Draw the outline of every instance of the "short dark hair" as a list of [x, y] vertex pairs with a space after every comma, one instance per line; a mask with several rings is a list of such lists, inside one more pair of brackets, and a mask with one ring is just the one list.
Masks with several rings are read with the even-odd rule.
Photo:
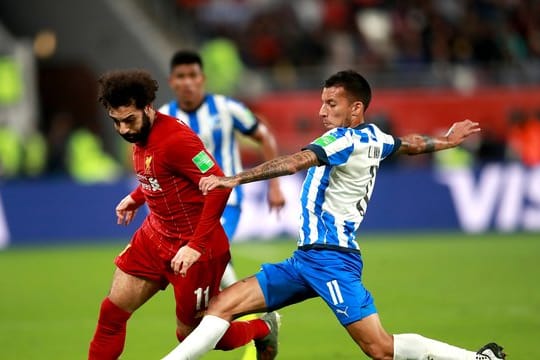
[[135, 105], [137, 109], [142, 109], [153, 102], [156, 97], [156, 92], [159, 88], [157, 81], [153, 79], [147, 71], [138, 69], [113, 71], [106, 73], [99, 78], [98, 100], [105, 108]]
[[197, 52], [188, 50], [180, 50], [175, 53], [171, 59], [170, 66], [171, 72], [175, 67], [179, 65], [192, 64], [198, 64], [202, 70], [203, 68], [203, 62], [201, 56]]
[[362, 102], [364, 106], [364, 111], [367, 110], [371, 100], [371, 88], [367, 80], [357, 72], [353, 70], [343, 70], [345, 71], [340, 71], [332, 75], [325, 81], [324, 86], [325, 88], [332, 87], [343, 87], [346, 92], [356, 101], [358, 100]]

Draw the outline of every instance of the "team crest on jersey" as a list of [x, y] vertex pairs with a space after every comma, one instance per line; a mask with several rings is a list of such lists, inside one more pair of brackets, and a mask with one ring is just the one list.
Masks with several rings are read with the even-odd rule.
[[192, 158], [192, 161], [202, 173], [206, 173], [208, 170], [214, 166], [214, 161], [208, 155], [205, 151], [201, 150], [197, 155]]
[[152, 158], [153, 160], [153, 156], [146, 156], [145, 159], [145, 173], [150, 173]]
[[324, 147], [332, 143], [337, 140], [337, 138], [330, 134], [329, 134], [321, 137], [320, 137], [314, 141], [314, 144]]

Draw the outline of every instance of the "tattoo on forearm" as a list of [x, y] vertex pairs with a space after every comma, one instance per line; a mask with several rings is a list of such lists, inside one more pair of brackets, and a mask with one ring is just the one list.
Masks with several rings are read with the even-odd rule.
[[448, 148], [448, 142], [446, 139], [442, 140], [439, 138], [425, 135], [411, 134], [413, 135], [408, 135], [401, 138], [402, 142], [401, 146], [399, 150], [401, 154], [402, 153], [413, 155], [425, 153], [429, 153]]
[[247, 183], [255, 181], [273, 178], [285, 175], [289, 175], [306, 168], [317, 165], [317, 159], [315, 154], [310, 151], [303, 151], [292, 155], [282, 156], [268, 161], [254, 168], [245, 171], [237, 175], [239, 177], [240, 183]]
[[297, 153], [296, 153], [291, 156], [292, 164], [293, 166], [299, 170], [301, 169], [305, 169], [319, 164], [317, 156], [311, 151], [302, 151]]
[[431, 136], [422, 135], [422, 139], [424, 140], [424, 147], [423, 152], [429, 153], [430, 152], [434, 152], [435, 150], [435, 144], [433, 138], [429, 137]]

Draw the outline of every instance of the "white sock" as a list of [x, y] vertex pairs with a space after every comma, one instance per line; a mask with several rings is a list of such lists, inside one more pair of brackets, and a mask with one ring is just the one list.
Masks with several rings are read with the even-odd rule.
[[482, 355], [438, 341], [434, 340], [415, 334], [398, 334], [394, 336], [394, 360], [490, 360], [486, 356]]
[[229, 322], [213, 315], [206, 315], [199, 324], [188, 337], [187, 337], [173, 350], [161, 360], [194, 360], [199, 358], [214, 348], [230, 326]]
[[221, 288], [223, 289], [230, 286], [231, 285], [238, 281], [238, 279], [230, 261], [227, 265], [222, 278], [221, 281]]

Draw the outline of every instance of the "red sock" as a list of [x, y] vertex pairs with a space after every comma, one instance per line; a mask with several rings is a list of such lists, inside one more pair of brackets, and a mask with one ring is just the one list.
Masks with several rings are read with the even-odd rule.
[[106, 297], [101, 305], [98, 323], [95, 333], [90, 345], [89, 355], [88, 360], [117, 360], [124, 348], [126, 332], [126, 324], [131, 314], [120, 308], [112, 302]]
[[242, 346], [254, 339], [259, 339], [264, 337], [269, 334], [270, 331], [268, 326], [264, 320], [256, 319], [257, 320], [243, 321], [233, 321], [228, 329], [216, 346], [216, 349], [223, 350], [231, 350]]

